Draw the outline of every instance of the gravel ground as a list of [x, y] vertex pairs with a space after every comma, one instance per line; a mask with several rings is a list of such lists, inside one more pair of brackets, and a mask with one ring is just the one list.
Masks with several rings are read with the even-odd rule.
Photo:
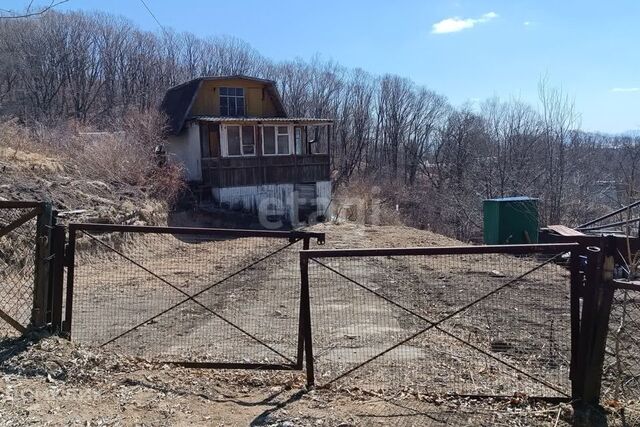
[[305, 391], [303, 375], [287, 373], [240, 372], [185, 369], [151, 364], [142, 360], [81, 347], [61, 338], [33, 336], [18, 342], [5, 342], [1, 350], [0, 379], [0, 424], [5, 425], [222, 425], [308, 426], [391, 425], [545, 425], [558, 419], [561, 426], [572, 413], [569, 405], [548, 405], [529, 401], [524, 395], [505, 400], [479, 401], [422, 395], [381, 396], [355, 389], [324, 391]]

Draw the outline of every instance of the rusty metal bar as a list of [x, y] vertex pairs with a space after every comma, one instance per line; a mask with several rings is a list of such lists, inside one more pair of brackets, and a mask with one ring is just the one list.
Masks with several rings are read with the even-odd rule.
[[597, 311], [597, 288], [599, 287], [601, 271], [602, 253], [599, 247], [589, 247], [587, 250], [587, 264], [585, 274], [585, 283], [582, 293], [583, 297], [580, 324], [580, 330], [579, 343], [577, 351], [579, 356], [574, 371], [574, 376], [572, 380], [572, 388], [573, 398], [577, 401], [583, 401], [585, 390], [587, 364], [591, 358], [591, 354], [593, 347], [592, 339], [595, 328], [595, 318]]
[[222, 369], [235, 369], [252, 370], [250, 369], [259, 370], [299, 370], [296, 364], [270, 364], [266, 363], [222, 362], [196, 362], [180, 361], [176, 362], [168, 361], [163, 362], [155, 362], [159, 364], [166, 364], [188, 368]]
[[324, 243], [325, 237], [325, 233], [308, 232], [295, 230], [291, 231], [258, 230], [236, 229], [202, 228], [184, 227], [137, 226], [130, 225], [97, 224], [71, 223], [68, 230], [77, 230], [100, 233], [101, 232], [143, 233], [162, 234], [185, 235], [200, 235], [230, 237], [256, 237], [279, 238], [302, 238], [307, 237], [317, 239], [319, 243]]
[[607, 224], [596, 226], [584, 228], [581, 228], [580, 231], [592, 231], [605, 229], [610, 227], [614, 227], [622, 225], [629, 224], [637, 222], [640, 222], [640, 217], [636, 217], [628, 220], [625, 220]]
[[25, 208], [39, 208], [42, 206], [42, 202], [32, 201], [0, 201], [0, 209]]
[[76, 238], [76, 229], [69, 227], [69, 236], [65, 256], [65, 263], [67, 267], [66, 299], [65, 306], [65, 317], [62, 326], [62, 331], [68, 339], [71, 339], [72, 327], [73, 305], [74, 283], [75, 252]]
[[569, 376], [572, 384], [572, 397], [576, 397], [580, 392], [577, 387], [577, 383], [576, 379], [580, 372], [579, 363], [580, 323], [580, 298], [582, 294], [583, 276], [580, 270], [580, 253], [577, 251], [572, 251], [571, 255], [570, 266], [571, 275], [570, 284], [570, 310], [571, 332], [571, 349], [570, 372]]
[[542, 244], [520, 245], [499, 245], [477, 246], [424, 247], [408, 248], [381, 248], [361, 249], [309, 250], [300, 252], [302, 256], [310, 258], [324, 258], [382, 256], [436, 255], [495, 254], [532, 254], [537, 253], [556, 254], [562, 252], [570, 252], [580, 247], [579, 243], [565, 243], [561, 244]]
[[632, 203], [602, 216], [583, 224], [579, 225], [576, 229], [582, 229], [596, 223], [609, 218], [623, 212], [640, 204], [640, 200]]
[[36, 243], [35, 260], [33, 298], [33, 302], [30, 321], [30, 326], [37, 328], [46, 326], [48, 304], [49, 300], [50, 270], [49, 256], [50, 252], [51, 234], [53, 221], [53, 213], [51, 203], [42, 203], [37, 219], [35, 234]]
[[631, 281], [619, 280], [615, 280], [612, 282], [612, 286], [616, 289], [624, 290], [628, 290], [640, 292], [640, 281]]
[[18, 218], [7, 225], [1, 228], [0, 229], [0, 238], [6, 235], [17, 228], [21, 226], [38, 215], [42, 209], [40, 208], [35, 208], [30, 211], [22, 215]]
[[53, 258], [51, 296], [51, 305], [50, 309], [51, 313], [51, 331], [54, 333], [60, 332], [62, 325], [62, 315], [64, 282], [64, 262], [65, 230], [64, 226], [56, 225], [52, 233], [52, 246]]
[[[304, 349], [305, 329], [303, 324], [305, 320], [305, 312], [308, 301], [305, 301], [302, 296], [302, 292], [301, 292], [299, 304], [298, 336], [297, 350], [296, 365], [300, 369], [302, 369], [304, 362], [303, 360], [304, 356]], [[309, 250], [309, 239], [305, 238], [303, 241], [303, 250]]]
[[586, 353], [584, 378], [585, 377], [582, 399], [585, 403], [595, 405], [599, 404], [602, 382], [603, 366], [605, 357], [607, 336], [608, 332], [610, 315], [615, 290], [611, 283], [613, 279], [613, 273], [615, 262], [615, 239], [605, 238], [603, 242], [603, 251], [600, 260], [597, 278], [591, 289], [593, 301], [592, 325], [587, 334], [588, 344], [588, 349]]
[[312, 330], [310, 304], [309, 277], [309, 258], [303, 256], [301, 251], [300, 260], [301, 288], [300, 292], [301, 306], [302, 310], [301, 315], [301, 325], [303, 330], [304, 340], [304, 351], [305, 355], [307, 387], [311, 387], [315, 384], [314, 361], [312, 339]]
[[23, 334], [27, 331], [26, 328], [10, 316], [5, 312], [0, 309], [0, 318], [10, 325], [19, 332]]

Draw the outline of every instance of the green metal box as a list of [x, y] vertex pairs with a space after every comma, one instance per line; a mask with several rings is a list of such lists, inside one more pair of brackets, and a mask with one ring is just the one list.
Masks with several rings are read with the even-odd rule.
[[537, 243], [539, 226], [538, 217], [538, 199], [526, 197], [506, 197], [508, 198], [486, 199], [483, 204], [484, 226], [484, 243], [493, 245], [498, 244], [514, 244]]

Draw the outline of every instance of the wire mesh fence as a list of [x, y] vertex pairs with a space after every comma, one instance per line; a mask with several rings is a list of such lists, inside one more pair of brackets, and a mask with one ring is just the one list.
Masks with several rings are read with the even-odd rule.
[[[33, 305], [33, 293], [35, 280], [37, 233], [37, 214], [38, 208], [36, 204], [26, 203], [22, 204], [14, 203], [10, 207], [0, 204], [0, 309], [2, 316], [0, 316], [0, 339], [22, 335], [18, 327], [26, 328], [29, 324]], [[14, 321], [17, 325], [11, 325]]]
[[323, 386], [366, 390], [388, 396], [419, 398], [424, 395], [445, 394], [497, 396], [511, 396], [518, 393], [531, 396], [570, 396], [569, 370], [571, 357], [570, 290], [570, 272], [561, 253], [520, 255], [476, 253], [468, 254], [331, 257], [312, 257], [309, 263], [309, 279], [316, 383]]
[[102, 234], [79, 230], [75, 244], [71, 337], [75, 342], [99, 346], [157, 361], [193, 363], [216, 363], [274, 365], [294, 365], [297, 361], [298, 351], [300, 274], [297, 253], [304, 246], [302, 237], [292, 238], [251, 236], [221, 236], [211, 232], [185, 234], [165, 233], [114, 232]]
[[640, 337], [638, 333], [640, 329], [640, 292], [631, 290], [619, 289], [615, 291], [609, 322], [609, 327], [603, 371], [603, 381], [602, 396], [603, 400], [613, 402], [626, 402], [640, 399]]

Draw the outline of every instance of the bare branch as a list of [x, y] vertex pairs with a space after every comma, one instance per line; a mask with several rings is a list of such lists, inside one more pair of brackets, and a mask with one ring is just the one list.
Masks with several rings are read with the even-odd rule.
[[34, 0], [31, 0], [23, 12], [18, 12], [14, 10], [0, 9], [0, 20], [5, 19], [15, 19], [28, 18], [37, 16], [42, 15], [60, 5], [69, 1], [70, 0], [51, 0], [49, 4], [35, 9], [33, 8], [33, 4]]

